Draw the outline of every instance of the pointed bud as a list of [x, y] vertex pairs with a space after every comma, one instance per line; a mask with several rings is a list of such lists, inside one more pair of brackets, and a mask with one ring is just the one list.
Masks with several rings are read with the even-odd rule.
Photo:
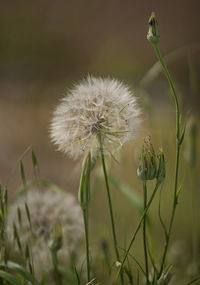
[[143, 149], [141, 155], [140, 163], [138, 168], [137, 170], [137, 174], [140, 178], [143, 181], [152, 180], [156, 177], [157, 171], [157, 166], [156, 157], [153, 146], [151, 143], [151, 137], [149, 136], [147, 136], [144, 141]]
[[164, 154], [162, 149], [160, 149], [160, 152], [158, 157], [159, 161], [159, 163], [157, 173], [157, 181], [161, 183], [164, 181], [166, 174], [165, 161]]
[[88, 205], [90, 198], [90, 174], [92, 166], [91, 163], [91, 155], [90, 151], [88, 151], [85, 156], [82, 164], [82, 168], [80, 182], [78, 195], [78, 199], [80, 204], [83, 210]]
[[160, 37], [159, 33], [158, 32], [158, 26], [157, 21], [155, 15], [155, 14], [153, 11], [149, 20], [149, 30], [147, 36], [148, 41], [153, 44], [158, 44]]

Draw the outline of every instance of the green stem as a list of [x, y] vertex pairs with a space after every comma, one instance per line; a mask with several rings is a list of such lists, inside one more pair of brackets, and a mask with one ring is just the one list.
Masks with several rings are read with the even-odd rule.
[[[106, 169], [105, 161], [103, 151], [101, 140], [101, 138], [100, 137], [101, 154], [102, 163], [104, 175], [106, 186], [108, 200], [110, 216], [112, 229], [113, 240], [114, 244], [114, 248], [117, 260], [118, 261], [120, 262], [120, 257], [117, 244], [116, 232], [115, 227], [113, 211], [111, 198], [109, 185], [108, 181], [108, 177]], [[120, 274], [121, 284], [124, 284], [123, 275], [123, 274], [121, 271]]]
[[121, 264], [121, 268], [120, 271], [121, 271], [128, 256], [131, 248], [134, 242], [138, 232], [141, 226], [145, 216], [146, 216], [146, 214], [153, 200], [158, 189], [160, 185], [160, 182], [156, 181], [156, 184], [152, 194], [142, 215], [139, 222], [133, 235], [128, 247], [125, 255], [123, 260]]
[[[149, 284], [148, 275], [149, 277], [148, 262], [147, 246], [146, 233], [146, 214], [144, 215], [143, 224], [143, 236], [144, 252], [145, 261], [146, 275], [146, 283], [147, 285]], [[144, 181], [143, 184], [144, 201], [144, 210], [146, 209], [147, 203], [147, 192], [146, 181]]]
[[177, 203], [177, 199], [178, 177], [179, 169], [180, 149], [181, 145], [180, 140], [180, 115], [179, 104], [175, 88], [169, 72], [160, 52], [159, 48], [157, 44], [153, 44], [157, 56], [163, 68], [163, 70], [166, 76], [172, 91], [172, 94], [174, 98], [176, 110], [176, 157], [175, 170], [174, 191], [173, 207], [168, 231], [164, 250], [162, 258], [160, 271], [159, 273], [159, 277], [160, 277], [163, 271], [164, 266], [170, 239], [171, 235], [172, 227], [174, 220]]
[[85, 241], [86, 251], [86, 255], [87, 271], [87, 282], [90, 282], [90, 265], [89, 250], [89, 246], [88, 229], [88, 208], [86, 207], [87, 208], [83, 208], [83, 216], [84, 220], [85, 236]]
[[60, 273], [58, 269], [58, 263], [57, 254], [57, 250], [53, 250], [51, 251], [52, 255], [52, 259], [54, 268], [55, 284], [58, 285], [62, 285], [62, 278]]
[[173, 96], [175, 101], [176, 111], [176, 136], [177, 140], [179, 140], [180, 124], [180, 115], [179, 104], [175, 88], [169, 72], [161, 54], [159, 48], [157, 44], [154, 44], [153, 46], [155, 50], [157, 56], [163, 68], [165, 74], [167, 78], [169, 84], [172, 91]]

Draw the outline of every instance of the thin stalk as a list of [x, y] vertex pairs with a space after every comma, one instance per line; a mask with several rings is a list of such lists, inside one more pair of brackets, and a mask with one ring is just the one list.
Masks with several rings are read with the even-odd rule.
[[179, 169], [180, 149], [181, 145], [180, 138], [180, 115], [179, 104], [175, 88], [169, 72], [161, 54], [159, 48], [157, 44], [153, 44], [156, 54], [163, 68], [163, 70], [166, 76], [172, 91], [172, 94], [174, 98], [176, 110], [176, 155], [175, 170], [174, 191], [173, 206], [167, 236], [163, 254], [159, 273], [159, 277], [160, 277], [163, 271], [164, 266], [170, 239], [171, 235], [172, 228], [174, 220], [177, 203], [177, 197], [178, 179]]
[[82, 210], [84, 223], [85, 237], [85, 242], [86, 258], [87, 276], [87, 280], [88, 284], [91, 280], [90, 279], [90, 265], [89, 246], [89, 239], [88, 220], [88, 207], [90, 199], [90, 183], [91, 163], [91, 156], [90, 152], [87, 152], [83, 160], [80, 181], [78, 197]]
[[126, 253], [123, 260], [122, 261], [120, 270], [122, 270], [124, 264], [129, 254], [131, 248], [134, 242], [138, 232], [143, 222], [145, 215], [146, 215], [149, 208], [153, 200], [158, 189], [160, 185], [160, 182], [156, 181], [156, 184], [152, 194], [142, 215], [139, 222], [133, 235], [130, 242], [127, 251], [126, 249]]
[[58, 285], [62, 285], [62, 278], [60, 273], [58, 269], [58, 263], [57, 254], [57, 250], [53, 250], [51, 251], [52, 255], [52, 259], [54, 268], [55, 284]]
[[[120, 263], [120, 257], [117, 244], [117, 240], [115, 227], [113, 211], [112, 202], [111, 198], [110, 189], [109, 185], [107, 172], [105, 162], [102, 145], [101, 138], [100, 139], [101, 157], [103, 170], [104, 174], [104, 175], [106, 186], [108, 200], [109, 208], [111, 223], [112, 231], [114, 246], [115, 254], [118, 262], [119, 261]], [[120, 270], [120, 274], [121, 284], [124, 284], [123, 275], [123, 274]]]
[[170, 86], [175, 101], [176, 111], [176, 136], [177, 140], [179, 140], [180, 124], [180, 112], [178, 99], [174, 85], [169, 72], [161, 54], [161, 53], [157, 44], [154, 44], [153, 46], [155, 50], [157, 56], [163, 68], [163, 70], [166, 76]]
[[[147, 285], [149, 284], [148, 275], [149, 277], [148, 261], [147, 245], [146, 234], [146, 214], [144, 215], [143, 224], [143, 237], [144, 253], [145, 261], [146, 277], [146, 283]], [[146, 209], [147, 203], [147, 190], [146, 181], [144, 181], [143, 184], [144, 203], [144, 210]]]
[[84, 226], [85, 232], [85, 241], [86, 251], [86, 255], [87, 271], [87, 282], [90, 282], [90, 265], [89, 250], [89, 246], [88, 229], [88, 208], [86, 207], [87, 208], [83, 209]]

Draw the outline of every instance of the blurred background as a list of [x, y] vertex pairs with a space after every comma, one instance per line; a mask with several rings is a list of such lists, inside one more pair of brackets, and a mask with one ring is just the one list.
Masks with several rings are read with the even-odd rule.
[[[174, 103], [169, 94], [169, 89], [165, 78], [158, 64], [154, 66], [157, 60], [152, 47], [146, 39], [148, 28], [148, 20], [152, 11], [155, 11], [158, 20], [160, 36], [160, 48], [166, 59], [170, 71], [175, 81], [180, 99], [184, 116], [190, 111], [193, 115], [198, 126], [199, 97], [200, 43], [199, 20], [200, 1], [196, 0], [155, 1], [122, 1], [117, 0], [101, 1], [78, 0], [52, 1], [19, 1], [1, 1], [0, 18], [0, 125], [1, 132], [0, 147], [0, 181], [5, 184], [10, 173], [9, 188], [9, 193], [15, 191], [20, 184], [21, 180], [17, 161], [30, 144], [34, 148], [40, 164], [41, 176], [76, 194], [79, 181], [80, 163], [71, 161], [61, 153], [55, 151], [55, 147], [50, 141], [48, 133], [49, 124], [54, 108], [67, 89], [71, 87], [73, 83], [90, 74], [97, 76], [109, 76], [118, 78], [131, 86], [139, 100], [144, 113], [143, 129], [136, 141], [124, 147], [121, 155], [122, 169], [112, 161], [114, 172], [140, 193], [140, 185], [136, 176], [136, 167], [135, 158], [145, 135], [151, 135], [157, 148], [162, 146], [167, 155], [168, 183], [165, 188], [170, 187], [173, 182], [172, 172], [174, 163], [173, 157], [175, 149], [174, 144], [175, 124]], [[186, 181], [182, 204], [178, 213], [177, 224], [180, 229], [176, 235], [179, 240], [183, 235], [190, 240], [190, 210], [186, 218], [184, 211], [188, 206], [188, 192], [190, 182], [186, 174], [190, 170], [182, 157], [181, 179]], [[133, 208], [124, 207], [124, 214], [117, 211], [116, 215], [125, 230], [134, 216]], [[23, 157], [27, 179], [32, 178], [31, 161], [31, 156], [27, 155]], [[126, 197], [121, 198], [120, 193], [115, 193], [116, 198], [120, 197], [115, 206], [117, 210], [127, 203]], [[97, 203], [99, 197], [96, 190], [94, 197], [94, 204], [98, 211], [102, 213], [102, 205]], [[100, 223], [107, 222], [103, 212], [99, 217]], [[166, 218], [169, 204], [164, 204]], [[104, 235], [101, 228], [96, 233]], [[169, 201], [169, 192], [164, 194]], [[187, 227], [182, 226], [185, 222]]]

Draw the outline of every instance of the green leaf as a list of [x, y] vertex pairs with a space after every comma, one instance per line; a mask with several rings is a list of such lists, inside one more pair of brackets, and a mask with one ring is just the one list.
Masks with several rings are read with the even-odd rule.
[[[199, 277], [197, 277], [190, 281], [190, 282], [187, 283], [186, 285], [196, 284], [197, 285], [197, 283], [195, 283], [195, 282], [200, 280], [200, 276]], [[198, 284], [200, 284], [198, 283]]]
[[31, 217], [28, 205], [25, 201], [25, 208], [27, 217], [29, 222], [30, 228], [32, 231]]
[[40, 284], [34, 277], [34, 276], [23, 267], [20, 265], [19, 265], [16, 263], [9, 261], [8, 263], [3, 266], [7, 267], [9, 269], [13, 270], [20, 274], [24, 279], [31, 282], [31, 284], [36, 285], [40, 285]]
[[25, 175], [24, 168], [22, 160], [20, 160], [20, 170], [22, 181], [25, 188], [26, 186], [26, 180]]
[[183, 129], [181, 136], [179, 140], [179, 145], [181, 145], [184, 139], [186, 129], [187, 123], [187, 119], [184, 124]]
[[36, 177], [38, 173], [38, 176], [40, 171], [39, 170], [39, 166], [37, 158], [35, 153], [33, 149], [32, 150], [32, 161], [34, 174]]
[[14, 237], [15, 241], [16, 239], [17, 245], [21, 254], [23, 254], [22, 246], [21, 243], [17, 228], [15, 223], [13, 223]]
[[74, 269], [77, 281], [77, 285], [80, 285], [80, 280], [78, 272], [76, 267], [74, 267]]
[[161, 197], [162, 189], [161, 187], [159, 198], [158, 212], [159, 220], [161, 224], [165, 237], [166, 242], [168, 238], [168, 232], [165, 224], [164, 223], [164, 222], [161, 215]]
[[8, 284], [17, 285], [23, 285], [23, 283], [16, 277], [12, 275], [11, 274], [4, 271], [0, 270], [0, 277], [4, 280], [8, 281], [10, 283]]

